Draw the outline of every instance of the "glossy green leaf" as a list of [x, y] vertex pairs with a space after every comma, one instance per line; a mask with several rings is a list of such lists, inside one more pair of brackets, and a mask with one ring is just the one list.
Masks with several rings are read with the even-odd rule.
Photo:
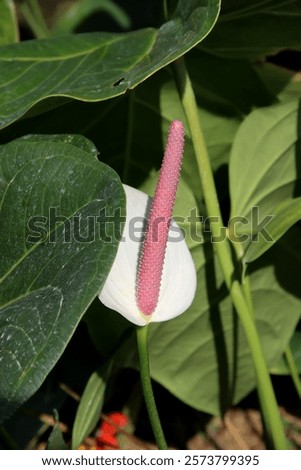
[[[126, 95], [109, 102], [89, 103], [82, 103], [73, 100], [40, 116], [29, 117], [13, 124], [2, 131], [2, 138], [8, 140], [25, 132], [48, 133], [64, 133], [72, 131], [83, 134], [97, 144], [101, 151], [101, 158], [118, 172], [123, 182], [137, 187], [143, 183], [151, 171], [160, 167], [164, 150], [164, 143], [170, 122], [175, 119], [181, 119], [185, 124], [185, 150], [182, 173], [183, 179], [188, 184], [199, 204], [202, 198], [202, 191], [199, 179], [195, 157], [189, 131], [175, 84], [166, 70], [162, 70]], [[197, 73], [194, 73], [196, 93], [200, 104], [200, 116], [202, 120], [205, 137], [212, 165], [217, 174], [217, 181], [221, 183], [218, 188], [221, 197], [228, 197], [227, 188], [222, 179], [224, 175], [234, 137], [242, 118], [226, 102], [223, 109], [227, 109], [225, 115], [220, 113], [220, 107], [211, 106], [207, 107], [203, 102], [208, 103], [208, 88], [200, 86], [197, 80]], [[219, 101], [219, 90], [218, 85], [215, 94], [211, 93], [211, 105]], [[205, 81], [209, 81], [209, 73]]]
[[222, 2], [222, 13], [216, 27], [210, 36], [206, 40], [202, 46], [212, 52], [225, 57], [238, 58], [254, 58], [266, 55], [274, 54], [283, 49], [300, 49], [301, 45], [301, 35], [300, 26], [301, 10], [299, 0], [257, 0], [255, 3], [248, 0]]
[[288, 199], [276, 206], [273, 219], [268, 223], [268, 232], [272, 240], [268, 242], [263, 237], [259, 236], [258, 239], [254, 237], [244, 256], [244, 261], [247, 263], [254, 261], [272, 246], [288, 229], [301, 219], [301, 197], [293, 199]]
[[161, 68], [172, 62], [200, 42], [212, 29], [219, 13], [220, 0], [194, 0], [188, 3], [184, 0], [179, 0], [172, 18], [158, 29], [149, 28], [123, 34], [103, 33], [89, 33], [81, 35], [30, 41], [20, 44], [3, 47], [0, 51], [0, 87], [5, 90], [0, 99], [0, 127], [4, 127], [24, 114], [33, 105], [46, 97], [65, 96], [87, 101], [95, 101], [115, 97], [134, 87]]
[[16, 15], [15, 6], [13, 0], [0, 0], [0, 46], [16, 42], [19, 40], [19, 33], [17, 20]]
[[[240, 231], [238, 238], [232, 240], [244, 242], [244, 250], [251, 249], [249, 260], [254, 259], [273, 245], [273, 237], [278, 238], [299, 218], [294, 214], [299, 202], [290, 202], [299, 192], [300, 169], [299, 122], [299, 102], [295, 100], [289, 102], [257, 110], [251, 113], [244, 121], [237, 132], [232, 149], [229, 168], [231, 204], [231, 228], [232, 234], [237, 224]], [[279, 217], [283, 217], [280, 225], [276, 223]], [[262, 238], [259, 245], [257, 239]], [[253, 243], [257, 246], [250, 248]], [[285, 199], [285, 204], [281, 205]]]
[[104, 401], [104, 397], [107, 383], [111, 370], [111, 363], [100, 368], [91, 375], [81, 398], [77, 411], [72, 432], [72, 449], [77, 449], [83, 441], [95, 427], [100, 417]]
[[115, 221], [115, 211], [124, 211], [124, 193], [119, 179], [115, 172], [97, 160], [95, 148], [83, 138], [66, 136], [39, 136], [32, 136], [0, 147], [1, 211], [0, 254], [1, 258], [0, 269], [0, 371], [2, 379], [0, 386], [0, 400], [1, 420], [5, 419], [37, 390], [62, 353], [83, 314], [96, 295], [105, 280], [115, 256], [122, 227], [106, 223], [106, 215]]

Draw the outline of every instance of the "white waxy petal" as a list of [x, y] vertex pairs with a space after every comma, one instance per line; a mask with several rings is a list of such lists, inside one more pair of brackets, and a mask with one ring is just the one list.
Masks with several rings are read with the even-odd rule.
[[161, 282], [158, 304], [152, 315], [146, 316], [140, 312], [136, 303], [136, 287], [138, 264], [142, 244], [143, 232], [142, 227], [147, 218], [151, 200], [146, 194], [129, 186], [124, 185], [126, 196], [126, 207], [127, 215], [122, 240], [119, 245], [115, 260], [105, 283], [99, 295], [101, 302], [109, 308], [118, 312], [134, 324], [142, 326], [149, 322], [159, 322], [168, 320], [182, 314], [191, 304], [195, 295], [196, 285], [196, 272], [192, 258], [180, 229], [176, 223], [172, 221], [172, 231], [167, 246]]

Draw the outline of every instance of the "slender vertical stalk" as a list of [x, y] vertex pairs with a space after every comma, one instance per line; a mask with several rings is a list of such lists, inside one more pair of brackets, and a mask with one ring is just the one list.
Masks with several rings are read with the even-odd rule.
[[[250, 314], [254, 317], [253, 303], [252, 300], [251, 293], [250, 278], [249, 273], [245, 266], [243, 265], [241, 261], [244, 254], [244, 249], [242, 244], [238, 241], [234, 241], [232, 245], [234, 249], [236, 256], [236, 265], [241, 267], [240, 273], [239, 275], [241, 280], [241, 284]], [[228, 232], [228, 236], [229, 240], [235, 240], [231, 225], [230, 226]]]
[[287, 347], [284, 354], [285, 354], [285, 359], [292, 379], [297, 393], [300, 399], [301, 399], [301, 381], [299, 376], [299, 372], [297, 367], [293, 353], [290, 346], [287, 346]]
[[160, 450], [166, 450], [167, 446], [157, 409], [152, 388], [149, 366], [148, 343], [148, 325], [141, 327], [137, 327], [137, 341], [139, 357], [140, 367], [140, 371], [142, 387], [147, 409], [150, 421], [156, 441], [157, 445]]
[[165, 21], [167, 21], [168, 15], [168, 9], [167, 0], [163, 0], [163, 17]]
[[[287, 443], [276, 399], [253, 316], [243, 288], [237, 278], [229, 241], [226, 237], [224, 240], [214, 244], [214, 248], [218, 257], [225, 281], [228, 288], [234, 305], [244, 329], [251, 352], [257, 380], [257, 386], [264, 420], [270, 442], [275, 449], [287, 449]], [[214, 221], [211, 225], [211, 231], [213, 239], [220, 240], [220, 235], [224, 229], [210, 161], [202, 130], [196, 101], [189, 75], [183, 57], [174, 63], [174, 73], [180, 96], [189, 126], [195, 153], [206, 206], [209, 217], [214, 217]]]
[[35, 34], [36, 38], [45, 38], [49, 36], [49, 30], [46, 23], [42, 13], [39, 5], [38, 0], [25, 0], [20, 6], [20, 10], [32, 31]]

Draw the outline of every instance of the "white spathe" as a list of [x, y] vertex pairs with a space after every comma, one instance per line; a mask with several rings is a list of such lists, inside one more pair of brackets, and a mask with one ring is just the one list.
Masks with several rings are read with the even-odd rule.
[[142, 230], [143, 224], [142, 219], [147, 219], [151, 198], [141, 191], [123, 184], [126, 195], [126, 220], [122, 240], [119, 245], [116, 257], [110, 272], [102, 289], [98, 296], [102, 303], [109, 308], [118, 312], [134, 324], [142, 326], [150, 322], [160, 322], [168, 320], [181, 314], [190, 306], [195, 296], [196, 284], [196, 270], [191, 255], [178, 225], [173, 220], [170, 232], [172, 241], [168, 241], [164, 263], [158, 304], [152, 315], [146, 316], [139, 311], [136, 302], [136, 285], [138, 264], [143, 235]]

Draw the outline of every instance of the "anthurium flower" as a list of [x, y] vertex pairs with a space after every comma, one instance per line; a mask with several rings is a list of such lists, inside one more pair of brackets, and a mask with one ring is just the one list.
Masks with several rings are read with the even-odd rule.
[[182, 122], [176, 120], [171, 124], [163, 162], [155, 194], [153, 200], [144, 193], [124, 184], [126, 196], [126, 220], [122, 239], [119, 245], [116, 257], [108, 277], [99, 295], [100, 300], [108, 307], [118, 312], [134, 324], [142, 326], [150, 322], [159, 322], [171, 319], [183, 313], [191, 304], [195, 295], [196, 283], [196, 273], [193, 261], [180, 229], [176, 223], [171, 219], [182, 159], [184, 140], [184, 132]]

